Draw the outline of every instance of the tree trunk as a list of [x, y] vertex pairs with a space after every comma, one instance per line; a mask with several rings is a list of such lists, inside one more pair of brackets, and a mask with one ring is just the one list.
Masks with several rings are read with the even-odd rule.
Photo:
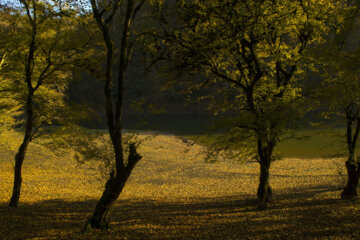
[[259, 203], [259, 208], [267, 208], [269, 202], [271, 201], [272, 197], [272, 190], [270, 186], [269, 181], [270, 173], [269, 175], [270, 169], [270, 164], [266, 164], [268, 163], [262, 161], [260, 164], [260, 175], [259, 184], [257, 192], [257, 196]]
[[342, 193], [341, 194], [341, 198], [344, 199], [351, 199], [357, 196], [357, 188], [359, 181], [360, 171], [360, 167], [359, 162], [354, 161], [353, 159], [349, 159], [346, 163], [347, 172], [348, 178], [347, 183]]
[[[270, 168], [274, 147], [275, 149], [276, 141], [274, 140], [265, 140], [260, 136], [258, 139], [257, 143], [258, 143], [257, 147], [259, 159], [260, 167], [260, 174], [258, 190], [257, 192], [258, 204], [259, 209], [264, 209], [268, 208], [268, 203], [271, 201], [272, 197], [272, 190], [269, 183], [270, 172]], [[270, 135], [268, 132], [266, 135]]]
[[17, 207], [19, 202], [20, 196], [20, 192], [22, 180], [21, 173], [22, 166], [25, 156], [26, 151], [29, 141], [28, 139], [24, 139], [23, 143], [20, 147], [18, 152], [15, 157], [14, 182], [12, 196], [9, 203], [9, 207]]
[[9, 207], [17, 207], [19, 202], [20, 197], [21, 185], [22, 181], [21, 172], [22, 166], [28, 146], [30, 142], [32, 137], [33, 121], [33, 93], [34, 92], [30, 91], [29, 96], [28, 94], [26, 109], [27, 118], [25, 124], [25, 132], [23, 142], [20, 147], [15, 157], [14, 180], [13, 191], [12, 196], [9, 203]]
[[110, 177], [106, 184], [105, 189], [102, 195], [95, 208], [93, 215], [86, 224], [85, 228], [87, 228], [108, 229], [110, 221], [110, 209], [112, 205], [116, 200], [119, 196], [123, 189], [127, 180], [125, 178], [117, 177]]
[[107, 182], [102, 196], [98, 202], [92, 216], [87, 222], [84, 227], [84, 231], [90, 230], [91, 228], [108, 229], [109, 225], [110, 208], [122, 191], [132, 171], [136, 164], [142, 157], [136, 152], [136, 148], [134, 144], [129, 144], [129, 154], [127, 164], [125, 167], [122, 143], [122, 119], [124, 96], [124, 78], [130, 57], [133, 44], [129, 44], [130, 34], [131, 22], [135, 17], [136, 13], [146, 1], [141, 1], [134, 10], [134, 0], [127, 0], [126, 12], [123, 21], [123, 29], [121, 35], [121, 45], [119, 51], [119, 62], [117, 86], [117, 99], [114, 104], [112, 96], [113, 91], [112, 72], [112, 63], [114, 59], [113, 46], [114, 43], [111, 38], [110, 32], [112, 32], [110, 23], [113, 19], [120, 5], [118, 0], [108, 5], [111, 9], [99, 11], [96, 0], [90, 0], [93, 11], [93, 15], [96, 20], [100, 30], [102, 31], [105, 45], [107, 49], [106, 58], [105, 87], [104, 89], [106, 101], [106, 113], [109, 132], [114, 149], [115, 157], [116, 175], [112, 174]]
[[[360, 168], [359, 162], [354, 159], [357, 140], [360, 133], [360, 118], [354, 118], [350, 107], [354, 105], [348, 105], [350, 110], [346, 111], [347, 121], [347, 130], [346, 134], [348, 149], [348, 159], [345, 164], [346, 166], [348, 178], [347, 179], [347, 183], [341, 195], [341, 199], [351, 199], [357, 196], [357, 187], [359, 182]], [[356, 128], [353, 134], [353, 122], [356, 121]]]
[[136, 151], [136, 147], [132, 144], [129, 146], [130, 150], [128, 158], [128, 162], [127, 166], [118, 171], [117, 175], [113, 177], [113, 172], [111, 175], [105, 186], [105, 189], [102, 195], [95, 208], [94, 213], [90, 219], [87, 222], [84, 227], [83, 231], [87, 231], [93, 228], [100, 229], [104, 230], [109, 228], [110, 220], [110, 209], [113, 203], [117, 200], [125, 185], [132, 171], [136, 164], [142, 157]]

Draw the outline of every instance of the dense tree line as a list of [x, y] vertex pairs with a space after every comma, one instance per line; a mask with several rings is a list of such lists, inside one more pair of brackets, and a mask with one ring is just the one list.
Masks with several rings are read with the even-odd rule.
[[[343, 198], [355, 197], [360, 174], [360, 167], [355, 155], [355, 146], [360, 132], [358, 59], [358, 43], [353, 41], [357, 33], [359, 6], [356, 1], [281, 0], [171, 1], [160, 0], [64, 1], [20, 0], [16, 3], [5, 2], [1, 4], [0, 28], [0, 132], [20, 128], [24, 138], [15, 156], [14, 185], [10, 207], [17, 207], [20, 197], [22, 164], [25, 158], [28, 146], [34, 140], [45, 135], [53, 139], [58, 134], [68, 134], [75, 129], [78, 122], [89, 114], [86, 107], [72, 104], [69, 97], [74, 100], [88, 79], [93, 83], [87, 85], [89, 91], [101, 97], [105, 107], [96, 110], [104, 113], [109, 134], [108, 149], [112, 168], [102, 196], [96, 206], [94, 213], [83, 229], [99, 228], [108, 229], [110, 209], [114, 202], [118, 198], [141, 155], [136, 151], [140, 143], [123, 135], [124, 106], [132, 106], [145, 112], [157, 106], [144, 104], [147, 95], [155, 104], [154, 97], [175, 92], [182, 92], [184, 97], [192, 96], [192, 101], [203, 100], [201, 105], [213, 114], [223, 114], [227, 119], [221, 122], [222, 138], [227, 144], [218, 146], [217, 150], [228, 149], [229, 145], [245, 142], [250, 149], [248, 153], [259, 162], [260, 168], [257, 196], [260, 208], [267, 208], [273, 192], [270, 186], [270, 165], [276, 158], [276, 148], [282, 137], [292, 126], [308, 112], [320, 105], [328, 109], [321, 114], [326, 118], [337, 118], [347, 123], [346, 135], [349, 156], [346, 165], [348, 172], [348, 182], [342, 194]], [[76, 142], [67, 141], [69, 145], [81, 143], [81, 149], [92, 148], [90, 137]], [[317, 72], [321, 79], [319, 84], [309, 84], [308, 72]], [[92, 158], [88, 151], [78, 151], [86, 158]], [[167, 93], [159, 92], [158, 87], [166, 85]], [[80, 78], [84, 84], [75, 83]], [[131, 87], [136, 94], [131, 94]]]

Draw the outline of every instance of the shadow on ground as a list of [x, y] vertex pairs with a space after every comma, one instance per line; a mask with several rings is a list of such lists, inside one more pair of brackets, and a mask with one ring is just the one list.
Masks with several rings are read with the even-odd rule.
[[74, 202], [59, 200], [50, 200], [32, 204], [22, 204], [16, 209], [10, 209], [4, 204], [0, 204], [0, 239], [7, 239], [360, 239], [360, 211], [359, 200], [349, 201], [343, 201], [338, 198], [340, 191], [334, 187], [318, 186], [313, 188], [299, 189], [293, 193], [280, 193], [276, 195], [270, 209], [263, 211], [258, 211], [253, 196], [232, 196], [207, 199], [192, 199], [186, 202], [161, 202], [149, 200], [118, 201], [113, 209], [112, 220], [112, 229], [108, 232], [95, 231], [85, 234], [79, 233], [86, 220], [91, 214], [97, 200]]

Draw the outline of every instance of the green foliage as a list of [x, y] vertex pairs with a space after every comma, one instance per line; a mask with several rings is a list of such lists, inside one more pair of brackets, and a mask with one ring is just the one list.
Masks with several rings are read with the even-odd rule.
[[321, 102], [321, 106], [325, 109], [321, 114], [324, 121], [316, 124], [325, 127], [332, 127], [335, 125], [346, 125], [347, 128], [344, 134], [340, 134], [340, 136], [345, 136], [347, 146], [349, 161], [355, 161], [354, 157], [357, 141], [360, 131], [360, 91], [359, 64], [358, 59], [360, 51], [360, 43], [358, 39], [359, 16], [360, 6], [358, 2], [353, 3], [348, 0], [348, 7], [343, 9], [342, 16], [344, 16], [344, 21], [336, 25], [332, 25], [332, 33], [325, 44], [321, 47], [316, 49], [312, 52], [315, 61], [319, 62], [314, 69], [322, 78], [322, 82], [312, 92], [314, 98]]
[[[109, 173], [115, 170], [115, 157], [114, 148], [109, 135], [105, 130], [93, 130], [85, 129], [75, 125], [71, 127], [69, 126], [56, 129], [56, 134], [42, 143], [50, 148], [56, 150], [53, 152], [59, 156], [64, 156], [70, 151], [77, 163], [88, 166], [91, 168], [99, 170], [103, 179], [106, 180], [109, 178]], [[129, 152], [129, 146], [133, 143], [137, 147], [145, 141], [151, 140], [155, 136], [151, 136], [139, 138], [139, 133], [135, 132], [129, 132], [124, 134], [122, 139], [123, 153], [125, 157]], [[126, 160], [124, 164], [127, 164]]]
[[43, 139], [41, 144], [46, 146], [54, 151], [57, 156], [64, 156], [70, 152], [72, 153], [72, 157], [80, 164], [85, 164], [92, 168], [99, 168], [101, 174], [104, 179], [108, 179], [108, 173], [115, 168], [114, 161], [114, 153], [109, 136], [103, 131], [87, 130], [76, 125], [68, 126], [54, 129], [55, 134], [50, 138]]
[[[215, 113], [233, 113], [236, 120], [228, 123], [229, 135], [233, 134], [237, 128], [249, 131], [253, 137], [261, 141], [258, 147], [259, 154], [271, 155], [280, 135], [289, 127], [293, 121], [300, 118], [308, 109], [300, 83], [308, 60], [306, 53], [309, 45], [322, 44], [329, 31], [329, 25], [334, 21], [343, 21], [336, 12], [341, 8], [341, 4], [336, 1], [317, 1], [313, 0], [291, 1], [220, 1], [213, 0], [209, 1], [178, 1], [180, 28], [173, 31], [170, 48], [173, 54], [172, 58], [176, 75], [189, 76], [189, 81], [183, 81], [190, 93], [211, 86], [211, 92], [207, 93], [210, 109]], [[244, 136], [242, 133], [233, 136]]]
[[4, 75], [4, 71], [9, 65], [8, 59], [13, 56], [15, 47], [14, 42], [16, 27], [18, 26], [19, 22], [16, 15], [11, 15], [8, 9], [1, 7], [0, 10], [2, 13], [0, 17], [0, 83], [0, 116], [1, 114], [0, 123], [0, 133], [11, 130], [16, 123], [15, 118], [17, 118], [19, 114], [19, 101], [17, 92], [18, 89], [16, 85], [14, 85], [12, 81]]
[[[7, 111], [18, 110], [22, 116], [25, 112], [29, 93], [33, 92], [34, 119], [33, 124], [34, 129], [33, 138], [49, 132], [47, 126], [63, 124], [67, 121], [72, 121], [84, 117], [84, 111], [77, 112], [71, 111], [71, 107], [67, 105], [65, 93], [68, 84], [72, 79], [72, 73], [80, 62], [85, 60], [92, 54], [88, 49], [88, 39], [84, 38], [86, 31], [86, 26], [87, 16], [81, 16], [65, 1], [21, 1], [21, 6], [6, 9], [2, 9], [2, 18], [3, 26], [2, 31], [0, 56], [6, 57], [1, 69], [1, 84], [2, 98], [5, 98], [16, 107]], [[14, 119], [14, 114], [4, 113], [0, 115]], [[33, 58], [29, 63], [29, 54], [33, 54]], [[28, 67], [30, 71], [26, 72]]]
[[[86, 147], [85, 143], [80, 140], [79, 145], [85, 149], [78, 151], [79, 155], [78, 159], [91, 159], [98, 160], [103, 159], [106, 166], [116, 167], [117, 178], [118, 178], [127, 165], [124, 154], [128, 152], [128, 148], [131, 144], [136, 147], [141, 143], [135, 139], [137, 134], [123, 134], [123, 127], [122, 118], [124, 110], [124, 102], [128, 99], [125, 93], [128, 86], [126, 83], [128, 79], [128, 70], [132, 63], [132, 59], [140, 48], [143, 50], [147, 48], [153, 28], [151, 15], [155, 5], [160, 6], [162, 1], [131, 0], [123, 1], [119, 0], [113, 1], [100, 1], [90, 0], [92, 10], [93, 22], [97, 36], [95, 59], [91, 60], [94, 66], [89, 67], [90, 72], [97, 80], [104, 81], [105, 102], [105, 106], [102, 106], [106, 115], [107, 125], [110, 137], [105, 139], [100, 136], [89, 139], [97, 139], [97, 143], [92, 143]], [[151, 104], [146, 106], [145, 99], [140, 97], [129, 104], [136, 113], [145, 114], [158, 111], [155, 106]], [[129, 85], [135, 85], [131, 81]], [[99, 61], [105, 64], [98, 64]]]
[[358, 58], [360, 51], [360, 42], [356, 39], [359, 34], [357, 29], [359, 24], [359, 6], [356, 7], [350, 8], [344, 13], [348, 18], [341, 24], [334, 26], [332, 36], [321, 48], [315, 49], [313, 53], [314, 59], [320, 63], [315, 70], [320, 74], [323, 80], [321, 85], [314, 91], [316, 96], [328, 107], [328, 110], [321, 115], [326, 119], [331, 119], [336, 118], [342, 121], [346, 118], [345, 109], [352, 105], [357, 109], [360, 101], [359, 89], [360, 91], [359, 66]]

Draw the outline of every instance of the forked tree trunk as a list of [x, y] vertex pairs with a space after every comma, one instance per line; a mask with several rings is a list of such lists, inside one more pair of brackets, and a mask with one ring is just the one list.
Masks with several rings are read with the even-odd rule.
[[[131, 23], [135, 18], [137, 12], [141, 9], [146, 0], [137, 1], [131, 0], [126, 0], [126, 10], [123, 16], [123, 28], [120, 36], [121, 40], [119, 51], [119, 60], [117, 86], [117, 98], [114, 103], [112, 95], [113, 95], [114, 85], [112, 79], [112, 75], [113, 71], [112, 64], [114, 60], [114, 42], [111, 38], [111, 33], [112, 22], [115, 16], [119, 17], [117, 13], [120, 7], [123, 6], [123, 1], [117, 0], [109, 3], [109, 9], [99, 9], [97, 0], [90, 0], [93, 11], [93, 15], [103, 36], [104, 42], [106, 46], [106, 58], [105, 83], [106, 113], [109, 132], [114, 149], [115, 155], [116, 175], [110, 177], [106, 184], [105, 189], [101, 198], [97, 204], [93, 215], [86, 223], [83, 230], [86, 231], [92, 228], [108, 229], [109, 224], [110, 207], [119, 196], [123, 189], [134, 167], [141, 157], [137, 152], [134, 144], [129, 144], [129, 154], [126, 167], [124, 161], [122, 143], [122, 120], [124, 97], [124, 78], [132, 51], [132, 43], [129, 43], [131, 32]], [[120, 16], [124, 13], [120, 10]], [[138, 3], [135, 8], [136, 1]]]
[[127, 166], [122, 169], [116, 176], [110, 176], [110, 178], [105, 185], [105, 189], [101, 197], [96, 206], [93, 214], [91, 218], [87, 222], [84, 227], [83, 231], [85, 232], [92, 229], [92, 228], [105, 230], [109, 228], [110, 220], [110, 209], [113, 203], [117, 200], [125, 185], [132, 171], [136, 164], [142, 157], [136, 151], [135, 145], [131, 144], [130, 146], [130, 150], [128, 158], [128, 162]]
[[341, 194], [341, 198], [344, 199], [351, 199], [357, 196], [357, 189], [359, 182], [360, 171], [360, 167], [359, 162], [354, 161], [354, 159], [349, 159], [346, 163], [347, 174], [348, 176], [347, 183], [342, 193]]

